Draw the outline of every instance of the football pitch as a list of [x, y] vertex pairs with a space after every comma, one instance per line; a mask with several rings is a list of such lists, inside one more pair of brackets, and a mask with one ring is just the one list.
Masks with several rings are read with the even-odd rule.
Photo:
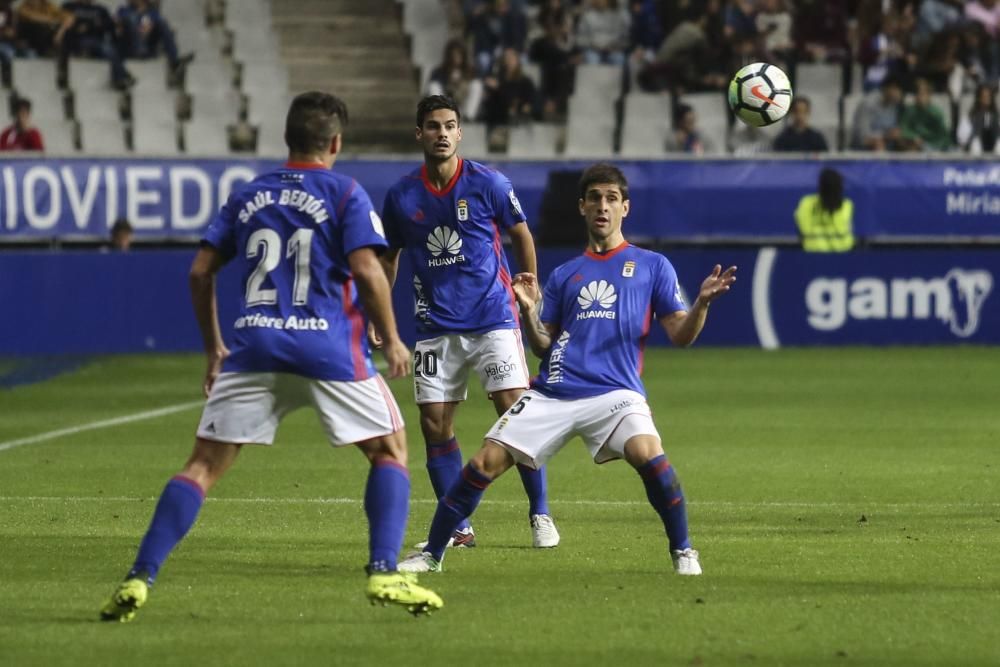
[[[191, 533], [167, 562], [146, 605], [131, 624], [101, 624], [97, 610], [127, 570], [164, 482], [181, 467], [192, 446], [203, 361], [199, 355], [97, 357], [43, 381], [0, 389], [0, 665], [578, 665], [998, 665], [1000, 657], [1000, 348], [797, 349], [777, 351], [694, 348], [686, 351], [648, 350], [644, 377], [665, 448], [685, 487], [693, 543], [701, 552], [704, 577], [677, 577], [671, 569], [661, 522], [648, 505], [637, 474], [623, 462], [594, 466], [579, 441], [573, 441], [550, 463], [550, 505], [563, 539], [555, 550], [532, 550], [525, 501], [515, 472], [494, 483], [473, 519], [479, 547], [448, 552], [443, 573], [420, 578], [445, 598], [445, 609], [427, 618], [413, 618], [398, 608], [371, 607], [363, 595], [368, 533], [361, 501], [367, 465], [356, 450], [329, 451], [315, 416], [303, 411], [286, 419], [274, 448], [248, 448], [211, 495]], [[424, 537], [434, 507], [408, 378], [392, 384], [409, 424], [413, 497], [406, 547]], [[476, 388], [458, 415], [458, 435], [467, 459], [494, 418], [491, 406]], [[0, 375], [19, 372], [12, 360], [0, 360]]]

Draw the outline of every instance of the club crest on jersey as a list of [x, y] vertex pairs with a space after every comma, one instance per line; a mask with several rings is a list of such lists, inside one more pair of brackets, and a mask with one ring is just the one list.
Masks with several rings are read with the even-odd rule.
[[469, 212], [467, 200], [461, 199], [457, 201], [456, 213], [458, 221], [464, 222], [469, 219]]
[[633, 277], [635, 272], [636, 264], [635, 262], [630, 260], [625, 262], [622, 271], [622, 276], [628, 278]]
[[614, 285], [604, 280], [592, 281], [582, 287], [577, 301], [583, 311], [577, 314], [577, 320], [600, 318], [601, 319], [616, 319], [616, 312], [610, 308], [616, 303], [618, 296], [615, 291]]

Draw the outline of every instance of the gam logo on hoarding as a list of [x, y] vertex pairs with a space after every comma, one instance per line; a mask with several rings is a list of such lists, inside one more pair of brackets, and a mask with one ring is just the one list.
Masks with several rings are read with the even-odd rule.
[[993, 288], [993, 275], [985, 270], [967, 270], [953, 267], [944, 277], [922, 278], [916, 277], [883, 279], [875, 277], [861, 277], [850, 282], [843, 278], [820, 277], [811, 281], [806, 288], [805, 300], [808, 311], [808, 323], [815, 329], [821, 331], [834, 331], [844, 326], [848, 320], [927, 319], [933, 317], [949, 325], [951, 332], [958, 337], [967, 338], [978, 330], [983, 304]]

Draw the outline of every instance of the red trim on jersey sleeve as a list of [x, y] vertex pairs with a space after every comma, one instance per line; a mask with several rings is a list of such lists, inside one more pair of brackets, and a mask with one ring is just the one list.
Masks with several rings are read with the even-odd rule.
[[584, 254], [587, 257], [601, 261], [606, 261], [613, 257], [630, 246], [629, 241], [623, 241], [620, 245], [605, 253], [601, 254], [594, 252], [588, 248]]
[[343, 286], [343, 307], [346, 315], [351, 324], [351, 335], [350, 344], [354, 370], [354, 380], [362, 380], [366, 378], [367, 372], [362, 346], [362, 338], [364, 334], [364, 319], [360, 311], [355, 306], [351, 297], [351, 288], [352, 280], [348, 279]]
[[644, 365], [644, 354], [646, 343], [646, 341], [650, 331], [652, 319], [652, 307], [650, 304], [647, 309], [644, 319], [642, 333], [639, 340], [639, 349], [637, 369], [637, 373], [641, 376]]
[[346, 193], [338, 204], [337, 209], [337, 218], [340, 219], [342, 218], [347, 203], [350, 197], [354, 191], [357, 185], [357, 180], [352, 179], [350, 188], [348, 189]]
[[296, 169], [307, 169], [324, 170], [328, 169], [325, 164], [309, 162], [296, 162], [288, 161], [284, 166], [285, 168]]
[[515, 324], [520, 328], [519, 311], [512, 286], [512, 278], [502, 262], [503, 256], [503, 249], [499, 229], [494, 222], [494, 232], [493, 249], [497, 258], [498, 266], [498, 277], [505, 289], [509, 297], [510, 308], [513, 315]]
[[439, 197], [444, 196], [450, 193], [457, 183], [463, 171], [464, 165], [464, 160], [460, 157], [458, 161], [458, 166], [454, 174], [450, 180], [442, 190], [438, 190], [430, 181], [428, 177], [426, 163], [421, 167], [420, 176], [426, 189], [431, 193]]

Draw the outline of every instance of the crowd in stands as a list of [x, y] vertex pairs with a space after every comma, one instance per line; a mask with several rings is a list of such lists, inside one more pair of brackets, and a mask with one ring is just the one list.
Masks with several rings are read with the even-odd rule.
[[[112, 12], [106, 5], [93, 0], [68, 0], [60, 4], [52, 0], [0, 0], [0, 76], [4, 87], [10, 87], [12, 62], [16, 58], [51, 58], [57, 61], [59, 85], [65, 88], [69, 58], [78, 57], [106, 60], [109, 65], [109, 83], [114, 89], [127, 90], [137, 82], [125, 66], [128, 60], [155, 58], [164, 55], [171, 70], [171, 79], [178, 80], [192, 55], [179, 53], [172, 28], [159, 11], [160, 0], [125, 0]], [[13, 97], [11, 101], [11, 113], [16, 122], [7, 130], [18, 140], [0, 141], [0, 150], [44, 150], [38, 129], [30, 126], [31, 100]]]
[[[486, 123], [489, 130], [527, 121], [565, 122], [575, 74], [582, 63], [621, 66], [625, 93], [668, 93], [674, 101], [673, 128], [665, 149], [697, 153], [728, 149], [733, 152], [854, 150], [863, 151], [965, 151], [971, 153], [1000, 153], [996, 97], [1000, 68], [1000, 0], [449, 0], [463, 20], [431, 78], [430, 92], [447, 92], [459, 100], [468, 119]], [[729, 139], [701, 136], [696, 111], [682, 103], [687, 94], [718, 92], [721, 100], [733, 72], [752, 62], [769, 62], [786, 70], [797, 89], [804, 86], [796, 72], [817, 63], [833, 66], [842, 74], [830, 92], [839, 113], [843, 103], [842, 131], [832, 140], [810, 128], [810, 112], [831, 99], [800, 97], [778, 137], [735, 126]]]

